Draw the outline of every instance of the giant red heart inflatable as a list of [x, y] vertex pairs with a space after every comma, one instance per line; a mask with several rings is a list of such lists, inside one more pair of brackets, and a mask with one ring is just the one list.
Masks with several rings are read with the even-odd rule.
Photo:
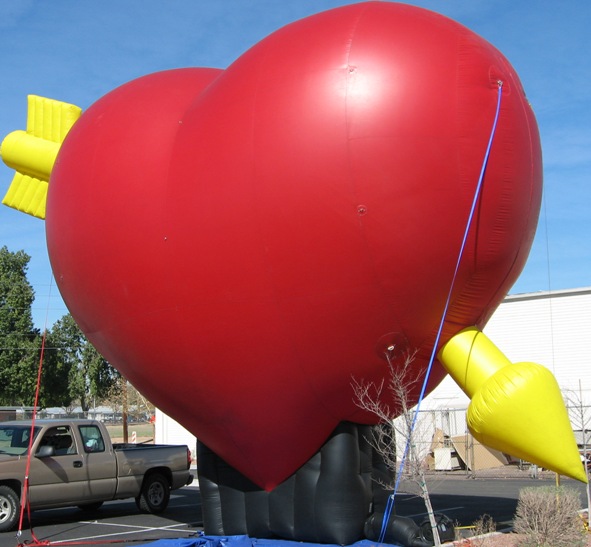
[[[47, 211], [47, 240], [55, 277], [70, 311], [98, 350], [154, 403], [175, 418], [232, 465], [268, 490], [291, 474], [315, 452], [340, 420], [373, 421], [356, 407], [350, 380], [379, 381], [387, 372], [383, 351], [394, 343], [399, 350], [419, 350], [413, 366], [425, 371], [450, 287], [497, 106], [500, 79], [503, 83], [499, 119], [475, 217], [457, 275], [440, 343], [467, 325], [483, 325], [521, 272], [534, 235], [541, 194], [541, 155], [535, 120], [513, 68], [494, 47], [455, 22], [419, 8], [386, 2], [369, 2], [327, 11], [287, 26], [260, 42], [225, 70], [185, 69], [158, 73], [135, 80], [106, 95], [85, 112], [66, 138], [51, 177]], [[443, 370], [437, 365], [430, 376], [430, 389], [442, 378]]]

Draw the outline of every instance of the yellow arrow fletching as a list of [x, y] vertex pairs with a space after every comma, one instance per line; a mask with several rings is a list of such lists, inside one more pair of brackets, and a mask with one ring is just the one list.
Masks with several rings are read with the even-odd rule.
[[17, 172], [2, 202], [6, 205], [39, 218], [45, 218], [46, 197], [50, 175], [62, 142], [73, 125], [82, 113], [80, 108], [70, 104], [33, 95], [28, 96], [27, 131], [15, 131], [6, 136], [0, 147], [0, 154], [5, 164]]

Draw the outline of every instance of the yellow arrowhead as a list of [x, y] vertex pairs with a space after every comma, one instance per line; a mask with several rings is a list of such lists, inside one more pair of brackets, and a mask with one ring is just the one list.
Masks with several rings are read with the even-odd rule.
[[574, 435], [558, 384], [550, 371], [543, 366], [533, 363], [511, 363], [482, 332], [475, 328], [469, 328], [460, 332], [441, 349], [438, 356], [443, 365], [471, 399], [467, 414], [468, 427], [475, 438], [490, 447], [581, 481], [587, 482], [586, 472], [581, 462]]
[[557, 383], [551, 372], [541, 365], [526, 362], [507, 366], [497, 372], [484, 384], [471, 401], [467, 414], [468, 426], [474, 437], [483, 444], [570, 477], [587, 482], [586, 474], [582, 464], [567, 412]]

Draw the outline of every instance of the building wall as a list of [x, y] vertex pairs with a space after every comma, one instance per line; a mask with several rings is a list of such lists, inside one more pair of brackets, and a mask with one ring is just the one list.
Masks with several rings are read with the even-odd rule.
[[490, 336], [502, 340], [506, 355], [514, 362], [529, 360], [545, 365], [554, 373], [562, 389], [578, 390], [580, 380], [585, 400], [591, 400], [591, 288], [532, 295], [528, 297], [509, 296], [491, 320], [485, 331]]
[[191, 451], [193, 463], [196, 459], [196, 437], [181, 425], [158, 409], [156, 409], [154, 427], [155, 425], [155, 444], [180, 444], [187, 445]]

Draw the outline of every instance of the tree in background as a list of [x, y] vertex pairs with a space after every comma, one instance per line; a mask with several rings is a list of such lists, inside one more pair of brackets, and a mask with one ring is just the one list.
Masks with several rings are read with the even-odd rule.
[[124, 444], [129, 441], [128, 432], [128, 422], [142, 422], [148, 420], [154, 415], [155, 409], [154, 405], [147, 400], [137, 389], [122, 376], [120, 376], [119, 381], [113, 384], [106, 399], [102, 402], [113, 409], [115, 415], [121, 415], [123, 427], [122, 435]]
[[48, 346], [46, 362], [51, 364], [53, 368], [67, 375], [67, 391], [69, 402], [60, 406], [68, 406], [73, 402], [77, 402], [85, 413], [91, 408], [94, 401], [106, 398], [114, 385], [118, 382], [120, 375], [98, 352], [78, 327], [71, 315], [67, 314], [55, 323], [48, 334]]
[[[584, 465], [588, 474], [591, 467], [591, 437], [590, 433], [591, 427], [591, 413], [589, 407], [584, 404], [583, 390], [581, 381], [579, 378], [579, 387], [578, 391], [575, 390], [562, 388], [562, 392], [569, 415], [570, 421], [574, 431], [578, 432], [579, 437], [576, 442], [583, 447], [581, 454]], [[586, 487], [587, 507], [591, 509], [591, 486], [588, 481]]]
[[4, 405], [31, 406], [34, 402], [40, 351], [40, 336], [33, 323], [31, 308], [34, 298], [34, 291], [27, 279], [27, 271], [30, 258], [24, 251], [12, 252], [5, 245], [0, 250], [0, 403]]
[[[39, 392], [38, 406], [42, 408], [53, 407], [71, 408], [78, 403], [86, 413], [95, 402], [120, 398], [123, 384], [127, 388], [127, 383], [115, 369], [98, 353], [79, 328], [70, 314], [62, 316], [43, 337], [34, 326], [31, 309], [34, 299], [34, 291], [26, 276], [30, 257], [23, 251], [12, 252], [5, 245], [0, 250], [0, 405], [21, 407], [34, 405], [41, 358], [41, 380]], [[139, 415], [153, 414], [153, 407], [132, 387], [130, 408]]]
[[129, 422], [141, 422], [149, 420], [155, 411], [154, 405], [149, 401], [129, 382], [125, 378], [121, 376], [118, 382], [113, 385], [107, 397], [103, 401], [104, 404], [112, 408], [116, 414], [126, 414]]
[[[30, 257], [23, 251], [12, 252], [5, 245], [0, 250], [0, 404], [8, 406], [34, 406], [43, 342], [43, 337], [34, 326], [31, 309], [34, 299], [34, 291], [27, 278], [27, 273]], [[68, 406], [72, 400], [69, 390], [63, 388], [69, 384], [70, 367], [55, 357], [49, 338], [45, 342], [38, 402], [39, 407], [58, 406]]]

